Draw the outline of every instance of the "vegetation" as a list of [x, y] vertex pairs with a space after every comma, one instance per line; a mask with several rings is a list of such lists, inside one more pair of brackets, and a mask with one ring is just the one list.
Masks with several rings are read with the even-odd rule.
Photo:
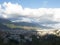
[[[13, 38], [9, 38], [10, 37], [10, 34], [6, 34], [5, 38], [2, 38], [2, 36], [0, 35], [0, 45], [60, 45], [60, 37], [52, 34], [47, 34], [43, 36], [40, 36], [40, 35], [32, 35], [28, 39], [25, 39], [25, 35], [19, 34], [20, 39], [19, 39], [20, 41], [17, 40]], [[6, 39], [7, 40], [7, 43], [4, 43], [4, 39]], [[32, 40], [29, 40], [31, 38]], [[8, 40], [7, 39], [8, 39]]]

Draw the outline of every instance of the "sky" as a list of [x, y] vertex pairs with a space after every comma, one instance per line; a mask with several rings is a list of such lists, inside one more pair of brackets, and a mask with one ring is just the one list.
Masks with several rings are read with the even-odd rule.
[[30, 8], [59, 8], [60, 6], [59, 7], [60, 1], [60, 0], [1, 0], [0, 3], [9, 2], [13, 3], [17, 3], [23, 6], [23, 7]]
[[[33, 22], [38, 23], [44, 26], [56, 28], [60, 28], [60, 0], [1, 0], [0, 3], [0, 18], [3, 18], [10, 19], [14, 21], [13, 22], [17, 22], [15, 21], [20, 22], [18, 21], [31, 22], [29, 23]], [[14, 20], [13, 19], [16, 19]]]

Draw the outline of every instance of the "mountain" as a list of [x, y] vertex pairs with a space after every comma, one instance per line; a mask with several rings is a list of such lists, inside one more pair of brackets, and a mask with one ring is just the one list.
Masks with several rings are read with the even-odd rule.
[[7, 29], [11, 29], [5, 25], [1, 23], [0, 24], [0, 31], [2, 29], [6, 30]]
[[31, 27], [35, 27], [43, 29], [52, 29], [52, 27], [49, 27], [41, 25], [41, 22], [40, 24], [35, 22], [30, 23], [28, 22], [13, 22], [14, 25], [22, 26], [26, 26], [29, 27], [27, 26]]
[[51, 29], [53, 27], [49, 27], [41, 25], [41, 23], [31, 22], [13, 22], [7, 19], [1, 18], [0, 19], [0, 29], [23, 29], [24, 28], [25, 30], [25, 26], [27, 28], [32, 28], [30, 27], [35, 28], [47, 29]]
[[0, 18], [0, 23], [11, 23], [11, 21], [7, 19], [3, 18]]
[[7, 29], [11, 29], [9, 27], [4, 24], [6, 24], [12, 22], [7, 19], [1, 18], [0, 19], [0, 29], [5, 29], [3, 30]]
[[37, 27], [40, 26], [36, 23], [32, 23], [26, 22], [15, 22], [12, 24], [23, 26], [28, 26], [33, 27]]

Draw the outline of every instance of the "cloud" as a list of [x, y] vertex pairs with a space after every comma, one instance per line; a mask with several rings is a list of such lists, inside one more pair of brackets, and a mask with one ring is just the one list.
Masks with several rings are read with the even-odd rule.
[[[35, 21], [33, 22], [43, 23], [45, 23], [43, 24], [47, 26], [46, 23], [47, 23], [48, 25], [49, 21], [52, 25], [49, 26], [56, 25], [60, 25], [58, 24], [59, 22], [60, 24], [60, 8], [40, 8], [36, 9], [28, 8], [24, 8], [19, 4], [18, 3], [14, 4], [10, 2], [6, 3], [8, 2], [4, 2], [3, 4], [0, 4], [0, 17], [4, 18], [8, 18], [6, 19], [10, 18], [14, 18], [27, 17], [27, 19], [26, 18], [22, 19], [22, 21], [26, 20], [24, 21], [30, 21], [28, 20], [32, 21], [29, 19], [28, 18], [33, 18], [31, 19]], [[56, 23], [54, 22], [58, 22], [58, 23], [54, 24], [51, 23]], [[47, 3], [46, 1], [45, 3]]]
[[23, 16], [23, 18], [16, 20], [11, 21], [14, 22], [26, 22], [31, 23], [31, 19], [29, 18], [24, 18]]
[[17, 4], [18, 3], [14, 4], [10, 3], [11, 2], [7, 3], [5, 2], [3, 5], [4, 9], [4, 13], [7, 15], [11, 15], [14, 16], [11, 14], [15, 14], [20, 15], [22, 12], [22, 6]]
[[[47, 16], [48, 14], [48, 18], [51, 14], [52, 15], [51, 18], [53, 15], [54, 20], [55, 18], [58, 19], [60, 18], [59, 14], [60, 15], [59, 11], [60, 13], [60, 8], [42, 8], [34, 9], [28, 8], [24, 8], [20, 5], [18, 3], [14, 4], [10, 2], [6, 3], [5, 1], [2, 6], [0, 6], [2, 9], [4, 14], [8, 16], [6, 17], [15, 17], [13, 16], [17, 17], [20, 16], [33, 17], [37, 18], [43, 15], [43, 16]], [[3, 5], [4, 9], [2, 7]]]
[[52, 9], [42, 8], [34, 9], [28, 8], [24, 8], [20, 5], [18, 3], [14, 4], [10, 2], [6, 3], [5, 1], [2, 6], [4, 7], [3, 11], [4, 9], [3, 13], [8, 16], [8, 17], [12, 15], [14, 18], [14, 14], [16, 16], [21, 16], [34, 17], [40, 17], [40, 16], [45, 14], [46, 13], [51, 13], [50, 9], [51, 10]]

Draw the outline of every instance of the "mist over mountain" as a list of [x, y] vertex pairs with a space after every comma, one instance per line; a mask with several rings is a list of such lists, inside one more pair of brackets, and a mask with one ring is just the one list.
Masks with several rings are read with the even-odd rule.
[[[33, 20], [33, 21], [29, 19], [29, 20], [26, 20], [25, 18], [24, 19], [21, 18], [21, 19], [18, 19], [18, 22], [17, 19], [15, 19], [16, 21], [14, 22], [11, 19], [4, 19], [4, 18], [0, 18], [0, 24], [2, 25], [0, 27], [6, 27], [6, 28], [9, 28], [7, 27], [7, 23], [8, 25], [10, 24], [11, 26], [13, 25], [16, 25], [17, 26], [37, 27], [37, 28], [41, 28], [41, 29], [53, 29], [52, 27], [48, 27], [48, 26], [43, 26], [42, 23], [39, 22], [37, 22]], [[4, 25], [4, 24], [6, 24]], [[13, 24], [11, 25], [11, 24]], [[28, 19], [28, 18], [27, 18]], [[4, 28], [3, 29], [4, 29]]]

